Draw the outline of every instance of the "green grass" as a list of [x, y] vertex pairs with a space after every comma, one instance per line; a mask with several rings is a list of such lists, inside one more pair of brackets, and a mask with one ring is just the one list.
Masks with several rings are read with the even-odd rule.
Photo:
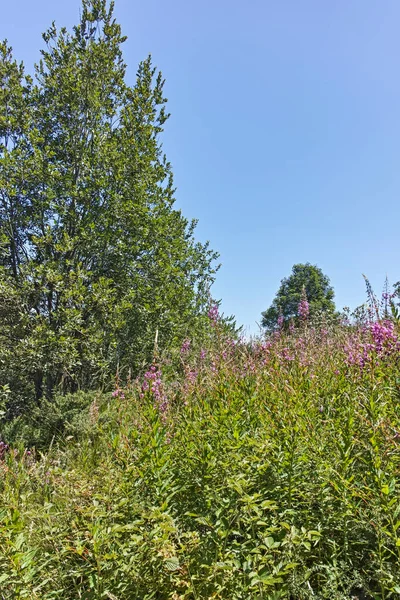
[[93, 396], [82, 428], [68, 429], [43, 453], [14, 446], [0, 462], [0, 599], [120, 600], [287, 599], [379, 599], [400, 598], [400, 393], [399, 351], [396, 346], [381, 351], [373, 347], [363, 368], [349, 361], [348, 344], [355, 348], [370, 334], [338, 327], [327, 332], [305, 328], [291, 335], [282, 335], [263, 345], [234, 344], [222, 338], [202, 361], [196, 353], [186, 355], [179, 369], [163, 364], [163, 381], [159, 390], [164, 405], [149, 391], [141, 393], [139, 381], [124, 389], [125, 397]]

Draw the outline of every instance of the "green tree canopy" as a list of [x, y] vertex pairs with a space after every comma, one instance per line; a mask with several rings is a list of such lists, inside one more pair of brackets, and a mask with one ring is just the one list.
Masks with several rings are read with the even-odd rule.
[[160, 139], [167, 117], [163, 76], [153, 67], [150, 57], [139, 64], [135, 85], [127, 85], [121, 47], [125, 39], [113, 16], [113, 5], [104, 0], [83, 0], [80, 23], [70, 32], [53, 24], [43, 36], [46, 45], [34, 79], [25, 76], [23, 66], [16, 63], [6, 42], [0, 45], [0, 310], [0, 381], [10, 383], [21, 404], [29, 397], [51, 397], [56, 386], [66, 391], [90, 387], [110, 376], [117, 367], [135, 372], [152, 351], [156, 329], [161, 347], [176, 343], [205, 324], [209, 288], [214, 279], [216, 253], [194, 240], [195, 222], [189, 223], [174, 206], [174, 186], [171, 166], [162, 150]]
[[292, 319], [297, 319], [299, 315], [299, 305], [305, 292], [309, 307], [310, 316], [320, 312], [334, 313], [335, 309], [334, 299], [334, 291], [330, 284], [329, 279], [318, 266], [307, 263], [305, 264], [295, 264], [292, 268], [292, 272], [290, 276], [282, 280], [278, 291], [271, 305], [266, 311], [262, 313], [262, 324], [266, 329], [271, 330], [275, 329], [278, 323], [278, 319], [281, 315], [285, 323]]

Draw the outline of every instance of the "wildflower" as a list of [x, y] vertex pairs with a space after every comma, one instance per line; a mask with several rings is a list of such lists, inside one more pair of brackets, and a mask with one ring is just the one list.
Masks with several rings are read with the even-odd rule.
[[386, 320], [367, 323], [362, 329], [359, 336], [351, 338], [345, 348], [347, 365], [357, 364], [362, 368], [375, 359], [382, 360], [400, 351], [400, 341], [395, 331], [393, 322]]
[[169, 406], [168, 401], [163, 389], [162, 380], [162, 372], [153, 364], [150, 369], [144, 374], [144, 380], [141, 389], [142, 393], [140, 397], [144, 397], [145, 392], [150, 392], [154, 399], [154, 405], [160, 414], [161, 419], [164, 424], [166, 423]]
[[194, 383], [196, 380], [198, 376], [198, 371], [196, 370], [189, 370], [189, 371], [187, 374], [187, 378], [190, 383]]
[[212, 326], [214, 326], [217, 324], [219, 316], [218, 304], [214, 303], [212, 303], [210, 307], [208, 312], [208, 316], [211, 322]]
[[191, 340], [189, 339], [185, 339], [182, 344], [180, 351], [180, 352], [182, 355], [187, 353], [189, 351], [191, 343]]
[[307, 299], [306, 292], [304, 287], [303, 285], [302, 296], [300, 302], [298, 306], [298, 311], [299, 317], [303, 320], [307, 320], [307, 319], [309, 315], [309, 304]]
[[124, 399], [125, 397], [125, 395], [122, 389], [117, 385], [115, 389], [112, 393], [112, 397], [115, 398]]
[[6, 453], [8, 452], [9, 448], [8, 444], [4, 443], [5, 442], [0, 441], [0, 460], [4, 459]]
[[287, 361], [291, 361], [295, 360], [295, 357], [288, 347], [284, 347], [282, 350], [280, 355], [282, 359]]

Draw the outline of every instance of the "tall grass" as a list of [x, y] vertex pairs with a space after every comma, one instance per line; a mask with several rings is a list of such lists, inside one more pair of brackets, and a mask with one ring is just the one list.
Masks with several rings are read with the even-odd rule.
[[179, 355], [180, 366], [161, 360], [140, 379], [122, 388], [119, 383], [113, 395], [93, 396], [83, 430], [68, 431], [45, 452], [16, 446], [0, 450], [0, 599], [116, 600], [285, 599], [400, 599], [400, 383], [398, 326], [388, 320], [358, 326], [304, 323], [293, 332], [277, 331], [270, 339], [251, 343], [231, 341], [215, 323], [215, 341], [204, 349], [186, 341]]

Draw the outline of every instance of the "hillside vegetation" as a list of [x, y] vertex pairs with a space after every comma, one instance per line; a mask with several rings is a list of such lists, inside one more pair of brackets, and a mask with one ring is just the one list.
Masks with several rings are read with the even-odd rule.
[[245, 343], [228, 338], [214, 310], [210, 311], [214, 334], [205, 348], [185, 340], [178, 356], [158, 358], [143, 376], [121, 388], [117, 380], [113, 394], [71, 395], [67, 414], [61, 405], [57, 427], [52, 416], [20, 425], [20, 436], [36, 435], [38, 441], [51, 431], [52, 441], [47, 451], [29, 450], [15, 443], [12, 448], [2, 447], [0, 465], [0, 577], [2, 598], [111, 600], [178, 599], [382, 599], [400, 597], [400, 502], [399, 498], [400, 438], [400, 343], [396, 321], [387, 319], [359, 325], [302, 322], [296, 330], [279, 330], [264, 342]]
[[[122, 49], [125, 37], [108, 0], [82, 0], [79, 22], [70, 31], [53, 23], [43, 36], [44, 47], [32, 78], [15, 59], [9, 43], [0, 41], [0, 600], [384, 600], [400, 598], [400, 410], [400, 321], [399, 312], [400, 282], [379, 306], [368, 283], [370, 311], [358, 310], [350, 321], [335, 310], [333, 286], [317, 265], [297, 263], [282, 283], [270, 307], [263, 314], [264, 335], [257, 340], [241, 339], [233, 318], [220, 317], [210, 292], [218, 267], [218, 254], [196, 238], [196, 220], [188, 221], [176, 207], [173, 171], [163, 149], [163, 132], [169, 117], [162, 75], [149, 56], [139, 63], [134, 83], [128, 83]], [[200, 167], [192, 183], [205, 176]]]

